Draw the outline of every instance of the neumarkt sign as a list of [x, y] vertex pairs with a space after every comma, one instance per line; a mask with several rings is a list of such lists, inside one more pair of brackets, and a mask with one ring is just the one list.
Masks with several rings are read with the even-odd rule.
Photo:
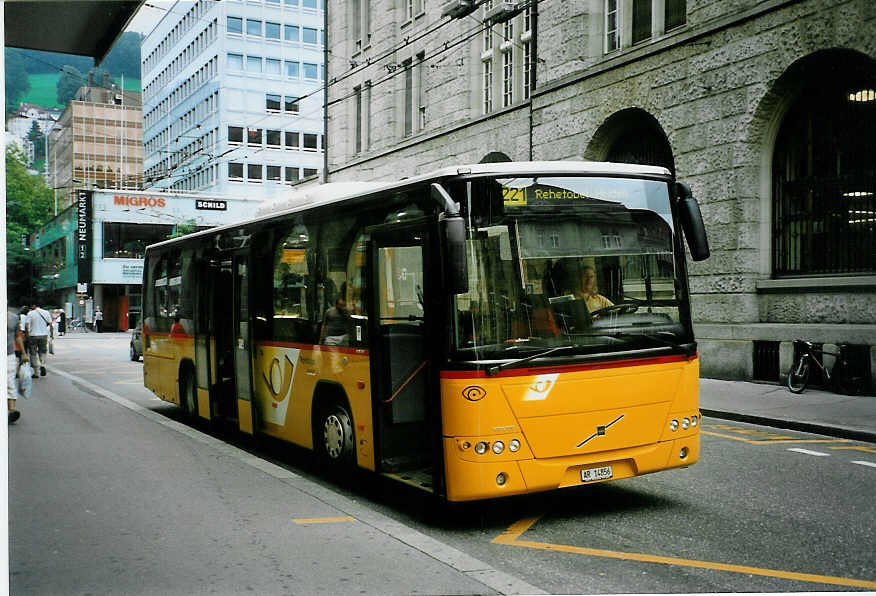
[[196, 199], [196, 210], [214, 210], [223, 211], [227, 210], [227, 202], [223, 200], [212, 200]]
[[78, 283], [90, 283], [92, 279], [92, 245], [93, 191], [80, 189], [77, 193], [77, 228], [76, 239]]

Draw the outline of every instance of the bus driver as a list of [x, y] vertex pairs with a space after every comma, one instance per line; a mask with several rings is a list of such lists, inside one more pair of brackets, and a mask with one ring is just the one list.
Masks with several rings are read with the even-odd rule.
[[576, 293], [576, 298], [585, 300], [588, 310], [591, 312], [614, 305], [613, 303], [604, 296], [598, 293], [595, 268], [588, 265], [583, 268], [580, 288]]

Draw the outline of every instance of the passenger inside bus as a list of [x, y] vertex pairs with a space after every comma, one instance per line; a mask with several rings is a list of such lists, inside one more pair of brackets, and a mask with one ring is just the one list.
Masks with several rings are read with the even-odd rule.
[[352, 321], [349, 313], [346, 307], [346, 301], [342, 296], [338, 296], [334, 307], [330, 308], [326, 311], [320, 336], [320, 343], [324, 345], [335, 346], [344, 346], [349, 345], [349, 332], [352, 326]]

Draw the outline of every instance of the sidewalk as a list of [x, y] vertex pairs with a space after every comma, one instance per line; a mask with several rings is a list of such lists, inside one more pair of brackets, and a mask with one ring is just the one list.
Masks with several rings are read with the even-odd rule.
[[849, 396], [821, 390], [808, 388], [800, 395], [792, 394], [785, 385], [763, 384], [740, 381], [729, 381], [701, 378], [700, 383], [700, 408], [703, 415], [712, 417], [746, 422], [843, 438], [876, 443], [876, 396]]

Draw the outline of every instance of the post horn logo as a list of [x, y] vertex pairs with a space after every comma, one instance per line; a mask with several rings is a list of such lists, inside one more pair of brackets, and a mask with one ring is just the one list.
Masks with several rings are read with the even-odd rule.
[[469, 401], [474, 402], [478, 401], [482, 399], [486, 396], [486, 390], [480, 386], [472, 385], [467, 387], [462, 390], [462, 395], [465, 399]]
[[[284, 368], [281, 373], [281, 368], [279, 359], [275, 357], [271, 363], [268, 374], [263, 373], [263, 377], [274, 403], [282, 402], [288, 395], [291, 384], [294, 371], [294, 365], [286, 354]], [[275, 370], [279, 375], [280, 388], [275, 388]]]

